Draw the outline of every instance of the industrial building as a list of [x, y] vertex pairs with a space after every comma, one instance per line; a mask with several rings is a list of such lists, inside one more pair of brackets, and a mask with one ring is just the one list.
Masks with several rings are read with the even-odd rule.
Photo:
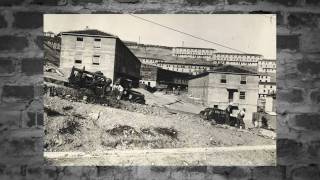
[[60, 51], [61, 45], [60, 47], [61, 43], [61, 39], [60, 37], [55, 35], [54, 33], [50, 32], [44, 32], [44, 40], [43, 40], [45, 44], [46, 45], [57, 51]]
[[259, 82], [271, 82], [271, 75], [269, 73], [259, 72]]
[[237, 104], [241, 108], [245, 108], [246, 110], [245, 123], [251, 125], [252, 115], [253, 112], [257, 112], [258, 92], [258, 84], [259, 80], [257, 72], [244, 69], [240, 67], [232, 66], [229, 65], [225, 66], [218, 67], [213, 70], [200, 74], [189, 80], [188, 87], [188, 93], [190, 97], [197, 101], [201, 102], [205, 105], [212, 107], [216, 107], [220, 109], [225, 109], [230, 102]]
[[174, 56], [181, 57], [186, 58], [184, 57], [195, 58], [211, 58], [212, 56], [216, 51], [215, 49], [209, 48], [204, 48], [186, 47], [173, 47], [172, 50], [172, 55]]
[[141, 62], [141, 63], [146, 64], [154, 65], [160, 63], [165, 62], [165, 60], [157, 58], [151, 57], [138, 57]]
[[217, 66], [217, 64], [214, 64], [210, 62], [205, 62], [199, 61], [201, 62], [196, 62], [190, 63], [192, 62], [178, 61], [163, 61], [165, 62], [160, 62], [156, 64], [158, 66], [164, 69], [185, 73], [187, 73], [195, 75], [211, 69]]
[[60, 68], [65, 72], [70, 72], [71, 68], [74, 66], [78, 68], [83, 68], [84, 66], [86, 70], [95, 72], [96, 71], [101, 71], [106, 77], [111, 78], [114, 82], [117, 78], [122, 77], [126, 78], [131, 79], [134, 85], [138, 85], [140, 77], [140, 69], [141, 63], [137, 57], [131, 52], [117, 36], [97, 30], [93, 29], [87, 29], [85, 30], [63, 32], [58, 35], [62, 38], [61, 39]]
[[229, 53], [225, 53], [217, 52], [219, 53], [215, 53], [212, 55], [212, 59], [209, 61], [219, 61], [216, 63], [219, 63], [227, 65], [232, 65], [249, 66], [258, 66], [258, 61], [262, 59], [263, 56], [258, 54], [247, 54]]
[[171, 87], [176, 87], [174, 88], [180, 87], [181, 89], [185, 89], [188, 85], [188, 80], [191, 76], [190, 74], [173, 71], [168, 70], [160, 68], [156, 66], [146, 64], [142, 64], [141, 67], [141, 78], [140, 82], [151, 87], [156, 87], [156, 88], [165, 86], [166, 87], [170, 88]]
[[259, 98], [264, 98], [268, 96], [269, 95], [277, 94], [276, 93], [276, 82], [259, 82]]
[[276, 73], [276, 60], [272, 59], [261, 59], [260, 61], [259, 59], [258, 66], [258, 71], [261, 72], [272, 73]]

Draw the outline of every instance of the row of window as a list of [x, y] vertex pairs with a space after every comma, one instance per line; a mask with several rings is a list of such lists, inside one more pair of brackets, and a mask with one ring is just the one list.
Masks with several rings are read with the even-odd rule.
[[260, 59], [259, 64], [276, 64], [276, 62], [270, 61], [265, 61], [261, 60]]
[[[92, 58], [92, 64], [95, 65], [99, 65], [100, 63], [100, 55], [93, 55]], [[82, 55], [76, 55], [75, 58], [74, 63], [77, 64], [82, 64]]]
[[[84, 41], [83, 37], [77, 37], [76, 40], [76, 47], [81, 48], [84, 46]], [[101, 39], [99, 38], [94, 38], [94, 43], [93, 47], [96, 48], [101, 48]]]
[[220, 54], [216, 54], [217, 57], [233, 57], [248, 58], [252, 58], [256, 59], [260, 57], [255, 56], [241, 55], [234, 55], [226, 54], [228, 55]]
[[248, 58], [238, 58], [224, 57], [216, 57], [217, 59], [228, 60], [239, 60], [237, 61], [244, 60], [252, 61], [255, 60], [256, 61], [258, 59]]
[[[267, 90], [268, 94], [273, 93], [275, 93], [275, 90], [269, 90], [271, 89]], [[264, 88], [263, 93], [266, 93], [266, 90]]]
[[207, 69], [210, 67], [202, 66], [197, 66], [183, 65], [175, 65], [163, 64], [159, 64], [159, 66], [163, 66], [169, 68], [167, 67], [178, 68], [185, 68], [200, 69]]
[[[227, 79], [226, 74], [222, 74], [221, 76], [220, 83], [227, 83]], [[241, 75], [240, 84], [246, 84], [246, 76], [245, 75]]]
[[[263, 82], [263, 79], [262, 81], [260, 78], [259, 82]], [[268, 82], [268, 80], [265, 80], [264, 82]]]
[[213, 52], [209, 53], [211, 52], [199, 51], [178, 51], [177, 53], [177, 51], [173, 54], [185, 54], [185, 55], [189, 54], [187, 55], [191, 54], [195, 54], [198, 55], [196, 54], [203, 55], [209, 55], [213, 54]]

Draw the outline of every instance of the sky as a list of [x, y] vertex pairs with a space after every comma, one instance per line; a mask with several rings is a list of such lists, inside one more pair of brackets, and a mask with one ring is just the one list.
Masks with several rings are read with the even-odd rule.
[[[239, 53], [239, 52], [214, 44], [217, 43], [246, 53], [259, 54], [263, 55], [267, 59], [276, 59], [276, 16], [271, 14], [210, 14], [206, 15], [192, 14], [182, 14], [178, 15], [172, 14], [161, 14], [157, 15], [145, 14], [135, 14], [133, 15], [171, 28], [194, 36], [199, 38], [192, 37], [141, 19], [134, 17], [129, 14], [46, 14], [44, 17], [44, 32], [52, 31], [57, 34], [64, 31], [77, 30], [82, 30], [86, 28], [99, 30], [116, 35], [122, 40], [138, 42], [146, 44], [151, 44], [169, 46], [174, 47], [178, 46], [210, 48], [216, 49], [219, 52], [224, 52]], [[197, 38], [205, 39], [214, 43], [210, 43]]]

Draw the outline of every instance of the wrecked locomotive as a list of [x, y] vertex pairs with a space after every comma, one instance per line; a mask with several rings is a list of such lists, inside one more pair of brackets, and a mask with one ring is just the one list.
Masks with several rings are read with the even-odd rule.
[[[84, 88], [92, 91], [95, 96], [103, 98], [102, 97], [115, 95], [115, 89], [112, 88], [112, 81], [111, 79], [104, 76], [102, 72], [98, 71], [93, 73], [85, 70], [85, 67], [82, 68], [84, 69], [80, 69], [73, 67], [70, 75], [68, 79], [68, 86], [79, 89]], [[129, 79], [127, 79], [119, 78], [116, 83], [117, 85], [121, 85], [124, 89], [120, 99], [125, 100], [136, 103], [145, 104], [145, 100], [144, 95], [138, 92], [131, 89], [131, 84]]]

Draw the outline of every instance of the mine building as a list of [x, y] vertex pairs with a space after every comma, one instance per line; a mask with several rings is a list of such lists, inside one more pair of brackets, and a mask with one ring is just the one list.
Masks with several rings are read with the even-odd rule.
[[268, 73], [263, 72], [259, 72], [259, 82], [271, 82], [271, 75]]
[[261, 59], [260, 61], [259, 59], [258, 66], [258, 70], [259, 72], [272, 73], [276, 73], [276, 60], [272, 59]]
[[277, 90], [276, 83], [277, 82], [259, 82], [259, 98], [265, 98], [269, 95], [276, 94], [276, 88]]
[[101, 71], [106, 77], [111, 78], [115, 83], [115, 80], [121, 77], [131, 79], [134, 85], [138, 85], [140, 77], [140, 69], [141, 63], [137, 57], [131, 52], [117, 36], [94, 29], [86, 29], [84, 30], [63, 32], [58, 35], [62, 38], [61, 39], [60, 68], [65, 72], [70, 72], [72, 67], [83, 68], [84, 66], [86, 70], [94, 72], [97, 71]]
[[156, 65], [164, 69], [170, 70], [171, 71], [175, 71], [184, 73], [188, 73], [194, 75], [201, 73], [205, 71], [211, 70], [213, 68], [217, 66], [218, 65], [210, 62], [205, 61], [207, 62], [199, 61], [201, 62], [187, 62], [183, 61], [179, 60], [181, 61], [165, 61], [157, 63]]
[[46, 45], [50, 47], [52, 49], [57, 50], [55, 51], [60, 51], [61, 45], [61, 40], [60, 36], [55, 35], [53, 32], [44, 32], [44, 40], [43, 38], [44, 45]]
[[181, 57], [186, 58], [184, 57], [195, 58], [211, 58], [212, 56], [216, 51], [215, 49], [209, 48], [205, 48], [187, 47], [173, 47], [172, 50], [172, 55], [174, 56]]
[[157, 88], [165, 86], [166, 87], [170, 88], [175, 87], [175, 88], [179, 87], [182, 89], [186, 89], [188, 85], [188, 79], [192, 77], [190, 74], [167, 70], [153, 65], [146, 64], [142, 64], [141, 67], [141, 78], [140, 82], [148, 86]]
[[256, 71], [250, 71], [246, 69], [239, 67], [229, 65], [225, 66], [218, 67], [213, 70], [197, 75], [188, 81], [188, 93], [191, 98], [204, 104], [210, 107], [215, 107], [221, 109], [225, 109], [229, 103], [237, 104], [239, 108], [246, 108], [246, 115], [244, 119], [246, 124], [251, 124], [252, 116], [252, 112], [257, 112], [258, 94], [258, 84], [259, 80], [258, 75]]
[[214, 53], [212, 56], [211, 61], [219, 61], [217, 62], [223, 64], [228, 65], [232, 65], [249, 66], [256, 66], [258, 69], [258, 61], [262, 59], [262, 55], [256, 54], [247, 54], [231, 53], [227, 53], [217, 52], [219, 53]]
[[161, 63], [166, 61], [165, 60], [157, 58], [151, 57], [138, 57], [141, 62], [141, 63], [153, 65]]

